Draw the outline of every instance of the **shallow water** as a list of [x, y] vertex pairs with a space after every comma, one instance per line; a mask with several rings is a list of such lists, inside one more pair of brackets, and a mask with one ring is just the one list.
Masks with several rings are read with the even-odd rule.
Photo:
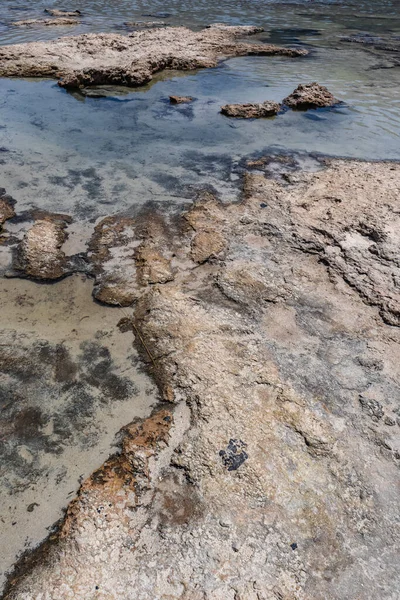
[[[135, 213], [141, 205], [150, 202], [165, 209], [179, 209], [192, 200], [199, 188], [213, 188], [225, 202], [238, 199], [245, 158], [273, 152], [295, 152], [307, 169], [316, 167], [308, 153], [374, 159], [400, 159], [400, 67], [393, 67], [387, 54], [341, 42], [341, 36], [357, 32], [400, 35], [399, 1], [364, 2], [327, 0], [323, 2], [232, 1], [228, 2], [192, 1], [149, 2], [87, 0], [83, 3], [36, 0], [2, 0], [0, 7], [0, 43], [7, 44], [93, 31], [127, 31], [121, 26], [125, 20], [151, 19], [143, 14], [167, 12], [169, 24], [199, 28], [211, 22], [263, 25], [266, 30], [257, 40], [308, 48], [311, 52], [307, 58], [257, 57], [236, 58], [221, 63], [217, 68], [193, 73], [166, 73], [156, 77], [151, 85], [135, 90], [111, 88], [108, 98], [91, 98], [61, 90], [54, 81], [0, 80], [0, 183], [17, 201], [16, 212], [35, 207], [68, 213], [75, 217], [75, 233], [69, 241], [71, 253], [84, 249], [95, 219], [118, 212]], [[76, 277], [48, 287], [16, 280], [0, 282], [2, 348], [8, 348], [2, 364], [7, 364], [10, 353], [21, 360], [0, 378], [5, 455], [0, 488], [0, 510], [4, 535], [1, 540], [0, 572], [9, 568], [16, 554], [40, 541], [78, 487], [80, 478], [100, 465], [112, 449], [116, 430], [136, 415], [145, 415], [157, 397], [154, 388], [137, 369], [131, 340], [116, 329], [120, 311], [95, 305], [90, 298], [91, 284]], [[317, 80], [345, 102], [335, 109], [302, 113], [290, 111], [271, 119], [246, 121], [228, 119], [218, 112], [224, 103], [272, 100], [280, 101], [300, 83]], [[85, 348], [105, 347], [110, 359], [110, 382], [116, 376], [129, 378], [133, 392], [121, 398], [110, 386], [107, 400], [93, 376]], [[14, 20], [42, 17], [44, 6], [84, 11], [78, 27], [58, 28], [18, 28], [11, 25]], [[72, 392], [67, 381], [57, 381], [55, 358], [67, 350], [73, 373], [82, 386]], [[38, 348], [46, 349], [48, 362], [42, 385], [17, 365], [39, 362]], [[194, 104], [170, 106], [169, 94], [194, 96]], [[20, 429], [6, 433], [6, 424], [20, 423]], [[8, 225], [9, 231], [17, 231], [21, 224]], [[38, 407], [43, 396], [46, 406]], [[92, 442], [83, 448], [83, 439]]]
[[[351, 45], [340, 40], [342, 35], [362, 31], [400, 34], [400, 15], [398, 2], [358, 3], [354, 2], [296, 3], [256, 2], [202, 3], [178, 2], [146, 4], [122, 1], [112, 3], [89, 1], [84, 4], [83, 23], [73, 31], [113, 30], [126, 19], [146, 19], [142, 15], [162, 10], [172, 14], [168, 22], [200, 27], [211, 21], [262, 24], [267, 30], [257, 38], [265, 41], [308, 48], [311, 54], [307, 58], [249, 57], [228, 60], [217, 68], [190, 74], [162, 74], [151, 86], [108, 98], [88, 98], [59, 89], [53, 81], [34, 81], [0, 80], [0, 139], [1, 185], [16, 198], [21, 209], [36, 205], [73, 214], [79, 218], [92, 219], [116, 211], [134, 211], [138, 205], [149, 201], [165, 205], [178, 205], [193, 198], [198, 187], [213, 186], [226, 201], [237, 199], [242, 158], [248, 155], [274, 151], [316, 152], [323, 154], [370, 159], [400, 159], [400, 67], [388, 68], [390, 61], [386, 55], [358, 45]], [[300, 83], [315, 80], [325, 85], [346, 104], [331, 111], [288, 112], [275, 118], [249, 122], [229, 119], [219, 113], [219, 105], [230, 102], [281, 100]], [[41, 16], [46, 2], [17, 2], [6, 0], [0, 8], [0, 20], [8, 24], [12, 18]], [[58, 28], [19, 28], [3, 25], [2, 40], [7, 43], [63, 34]], [[192, 105], [169, 106], [168, 94], [191, 95], [197, 99]], [[62, 7], [71, 9], [78, 5], [70, 3]]]

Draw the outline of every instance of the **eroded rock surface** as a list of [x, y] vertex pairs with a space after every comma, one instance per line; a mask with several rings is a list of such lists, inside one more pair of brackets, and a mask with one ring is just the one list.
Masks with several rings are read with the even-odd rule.
[[295, 91], [283, 100], [283, 104], [293, 109], [300, 110], [304, 110], [327, 107], [334, 106], [340, 102], [331, 94], [327, 88], [315, 82], [308, 84], [301, 84], [294, 90]]
[[[137, 344], [170, 408], [128, 428], [120, 456], [112, 458], [85, 483], [69, 510], [60, 534], [10, 581], [5, 599], [38, 600], [45, 589], [49, 600], [86, 599], [96, 595], [114, 599], [267, 600], [274, 598], [295, 600], [348, 600], [395, 599], [399, 589], [398, 550], [400, 535], [398, 520], [400, 448], [400, 353], [398, 252], [400, 165], [334, 161], [316, 173], [292, 173], [289, 185], [252, 172], [245, 177], [243, 203], [224, 206], [207, 193], [195, 204], [169, 238], [177, 272], [173, 281], [144, 286], [132, 317]], [[229, 241], [222, 255], [198, 264], [191, 257], [196, 236], [213, 231]]]
[[23, 276], [41, 280], [46, 280], [59, 279], [69, 272], [67, 257], [61, 248], [67, 238], [66, 227], [71, 222], [71, 218], [66, 215], [43, 213], [38, 212], [33, 224], [28, 230], [19, 244], [16, 250], [13, 263], [13, 268]]
[[14, 207], [15, 203], [11, 197], [6, 194], [6, 190], [4, 188], [0, 188], [0, 233], [3, 226], [6, 221], [11, 218], [15, 215]]
[[281, 107], [278, 103], [271, 101], [266, 101], [262, 103], [233, 104], [229, 104], [221, 107], [221, 112], [227, 116], [239, 118], [262, 118], [275, 116], [279, 111]]
[[179, 96], [171, 95], [173, 96], [169, 96], [169, 97], [171, 104], [176, 104], [189, 103], [193, 101], [193, 98], [189, 96]]
[[33, 77], [48, 76], [61, 79], [60, 85], [67, 88], [77, 88], [91, 85], [114, 84], [132, 86], [138, 86], [150, 81], [154, 73], [166, 69], [184, 70], [216, 66], [218, 59], [228, 56], [255, 55], [282, 55], [290, 57], [301, 56], [308, 53], [304, 50], [285, 48], [270, 45], [246, 43], [238, 40], [241, 36], [257, 32], [259, 28], [251, 27], [214, 27], [197, 32], [181, 27], [140, 31], [127, 35], [109, 33], [89, 34], [72, 37], [66, 37], [48, 42], [34, 42], [0, 47], [0, 76]]
[[95, 282], [93, 294], [96, 299], [107, 304], [123, 306], [129, 306], [138, 296], [136, 276], [136, 267], [134, 257], [135, 249], [140, 242], [135, 239], [134, 230], [135, 221], [130, 218], [106, 217], [95, 228], [94, 234], [89, 244], [89, 257], [95, 277]]

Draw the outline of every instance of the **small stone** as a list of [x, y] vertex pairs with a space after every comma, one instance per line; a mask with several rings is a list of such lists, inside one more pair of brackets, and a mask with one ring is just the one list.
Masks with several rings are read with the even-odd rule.
[[392, 426], [394, 426], [396, 424], [396, 420], [393, 418], [389, 416], [386, 416], [384, 420], [385, 425]]
[[177, 96], [171, 95], [170, 97], [169, 95], [170, 103], [173, 104], [177, 104], [188, 103], [193, 102], [194, 99], [192, 97], [188, 96]]
[[278, 103], [271, 101], [266, 101], [262, 103], [234, 104], [229, 104], [221, 107], [221, 113], [230, 117], [250, 119], [251, 118], [265, 118], [275, 116], [279, 111], [281, 107]]
[[306, 84], [301, 84], [287, 97], [283, 100], [283, 104], [293, 109], [300, 110], [306, 110], [333, 106], [339, 103], [340, 101], [336, 99], [326, 87], [320, 85], [316, 82]]

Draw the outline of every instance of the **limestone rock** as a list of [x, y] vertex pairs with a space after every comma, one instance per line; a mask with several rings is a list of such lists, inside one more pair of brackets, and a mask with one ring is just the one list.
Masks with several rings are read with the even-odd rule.
[[14, 206], [15, 202], [13, 200], [10, 196], [6, 194], [6, 190], [4, 188], [0, 188], [0, 233], [4, 223], [9, 219], [15, 216]]
[[173, 96], [169, 96], [169, 97], [171, 104], [176, 104], [189, 103], [193, 101], [193, 98], [189, 96], [177, 96], [171, 95]]
[[281, 107], [278, 103], [271, 101], [266, 101], [262, 103], [234, 104], [229, 104], [221, 107], [221, 113], [227, 116], [246, 119], [255, 118], [262, 118], [271, 117], [277, 115]]
[[60, 38], [55, 40], [11, 45], [0, 47], [0, 77], [46, 77], [61, 78], [60, 85], [67, 88], [79, 88], [91, 85], [120, 85], [135, 86], [142, 85], [150, 81], [154, 74], [165, 69], [190, 70], [197, 68], [214, 67], [220, 58], [228, 56], [259, 55], [284, 55], [293, 57], [305, 55], [306, 51], [269, 45], [246, 43], [237, 39], [245, 34], [256, 33], [257, 28], [226, 27], [214, 27], [195, 32], [183, 27], [159, 28], [139, 31], [126, 35], [110, 33], [96, 33]]
[[326, 87], [322, 86], [315, 82], [308, 84], [301, 84], [287, 97], [283, 100], [283, 104], [293, 109], [300, 110], [305, 110], [333, 106], [339, 103], [339, 102], [329, 91]]
[[105, 218], [97, 225], [90, 241], [88, 254], [95, 278], [93, 294], [96, 299], [107, 304], [122, 306], [129, 306], [137, 299], [139, 292], [137, 280], [135, 257], [135, 250], [139, 243], [134, 234], [134, 219], [115, 216]]
[[25, 234], [23, 239], [18, 245], [14, 259], [13, 266], [14, 270], [21, 273], [23, 276], [41, 280], [49, 280], [58, 279], [64, 276], [69, 272], [67, 259], [65, 254], [61, 248], [67, 237], [66, 229], [72, 218], [65, 215], [38, 213], [37, 217], [32, 225]]
[[66, 11], [55, 9], [50, 9], [48, 8], [43, 11], [50, 15], [56, 17], [74, 17], [76, 18], [81, 16], [82, 15], [81, 11], [77, 10], [73, 11]]
[[191, 243], [191, 256], [194, 261], [201, 264], [205, 262], [211, 258], [215, 258], [221, 255], [227, 248], [227, 242], [223, 235], [218, 231], [211, 229], [210, 230], [198, 232], [194, 237]]
[[18, 27], [31, 26], [35, 26], [39, 25], [46, 26], [60, 26], [77, 25], [78, 23], [77, 19], [73, 18], [63, 17], [52, 19], [32, 19], [16, 21], [11, 24]]
[[[174, 404], [166, 413], [155, 412], [151, 420], [129, 425], [119, 454], [110, 459], [84, 483], [77, 498], [70, 505], [60, 533], [10, 578], [4, 600], [40, 597], [44, 589], [51, 600], [83, 600], [97, 593], [125, 600], [152, 600], [168, 596], [171, 600], [256, 600], [278, 598], [295, 600], [396, 598], [399, 588], [398, 551], [400, 535], [398, 524], [400, 445], [398, 421], [400, 389], [400, 327], [395, 322], [400, 278], [398, 262], [400, 165], [331, 160], [319, 172], [297, 173], [296, 183], [288, 186], [255, 173], [246, 177], [243, 202], [223, 205], [206, 193], [173, 229], [168, 221], [136, 228], [136, 239], [154, 249], [160, 233], [167, 238], [177, 272], [173, 281], [145, 287], [134, 308], [135, 340], [165, 399]], [[209, 261], [195, 266], [189, 260], [193, 238], [215, 230], [230, 240], [223, 261]]]

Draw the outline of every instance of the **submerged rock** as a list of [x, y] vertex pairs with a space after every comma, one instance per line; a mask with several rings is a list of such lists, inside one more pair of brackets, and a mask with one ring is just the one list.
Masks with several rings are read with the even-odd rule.
[[56, 214], [38, 213], [34, 223], [28, 230], [19, 244], [16, 251], [13, 263], [13, 269], [25, 277], [28, 277], [41, 280], [51, 280], [58, 279], [69, 273], [67, 257], [61, 248], [67, 238], [66, 227], [73, 220], [66, 215]]
[[47, 26], [58, 26], [77, 25], [78, 23], [77, 19], [71, 18], [67, 18], [59, 17], [61, 18], [49, 19], [32, 19], [17, 21], [12, 23], [12, 25], [17, 26], [34, 26], [38, 25]]
[[300, 110], [305, 110], [333, 106], [339, 103], [340, 101], [336, 99], [326, 87], [322, 86], [316, 82], [308, 84], [301, 84], [294, 90], [295, 91], [283, 100], [283, 104], [293, 109]]
[[303, 56], [307, 51], [264, 44], [253, 44], [237, 40], [245, 34], [249, 35], [258, 31], [257, 27], [213, 27], [197, 32], [181, 27], [139, 31], [126, 35], [110, 33], [96, 33], [60, 38], [55, 40], [3, 46], [0, 47], [0, 77], [46, 77], [61, 78], [60, 85], [67, 88], [79, 88], [91, 85], [102, 85], [107, 84], [133, 86], [143, 85], [151, 80], [154, 74], [164, 69], [185, 70], [215, 66], [220, 58], [228, 56], [257, 55], [284, 55], [292, 57]]
[[229, 104], [221, 107], [221, 113], [227, 116], [246, 119], [255, 118], [262, 118], [274, 116], [278, 113], [281, 107], [278, 103], [271, 101], [266, 101], [262, 103], [233, 104]]
[[171, 104], [176, 104], [189, 103], [193, 101], [194, 100], [192, 97], [188, 96], [177, 96], [171, 95], [173, 96], [169, 96], [169, 101], [170, 99]]
[[140, 28], [152, 28], [163, 27], [168, 26], [168, 23], [161, 21], [136, 21], [132, 22], [124, 22], [125, 27]]
[[73, 11], [65, 11], [57, 9], [44, 9], [44, 12], [52, 16], [57, 17], [79, 17], [82, 15], [81, 11], [77, 10]]

